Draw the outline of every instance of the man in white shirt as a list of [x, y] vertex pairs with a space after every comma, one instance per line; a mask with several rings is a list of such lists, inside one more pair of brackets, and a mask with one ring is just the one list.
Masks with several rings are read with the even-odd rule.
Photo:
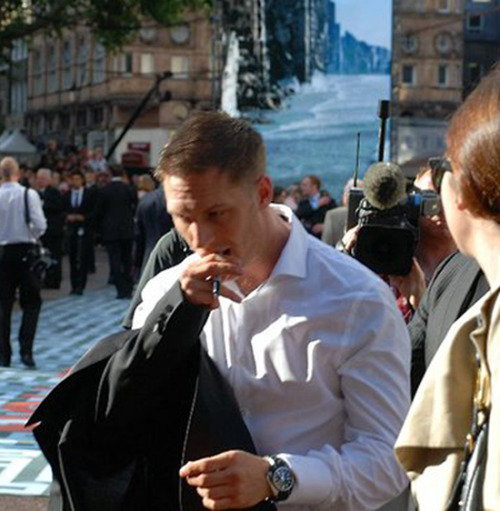
[[265, 172], [265, 149], [261, 137], [246, 123], [218, 113], [199, 113], [188, 120], [163, 151], [157, 171], [165, 190], [169, 210], [176, 227], [195, 253], [179, 265], [159, 274], [144, 288], [143, 301], [135, 313], [133, 328], [141, 328], [158, 302], [172, 286], [179, 285], [185, 302], [212, 310], [201, 333], [201, 345], [229, 383], [259, 454], [231, 450], [203, 459], [193, 459], [182, 467], [179, 474], [197, 491], [206, 509], [248, 508], [268, 499], [290, 509], [353, 510], [375, 509], [400, 493], [408, 483], [391, 451], [409, 405], [410, 346], [407, 332], [388, 287], [368, 270], [309, 235], [287, 207], [270, 205], [273, 185]]
[[[20, 174], [19, 166], [15, 158], [7, 157], [0, 161], [0, 173], [2, 177], [2, 185], [0, 189], [0, 366], [9, 366], [11, 362], [10, 335], [11, 331], [11, 315], [17, 289], [20, 294], [20, 303], [23, 313], [19, 336], [21, 361], [29, 368], [35, 368], [33, 356], [33, 344], [41, 305], [40, 284], [38, 277], [29, 268], [26, 258], [29, 250], [46, 230], [47, 225], [39, 195], [35, 190], [28, 190], [19, 184]], [[26, 199], [30, 223], [27, 223], [25, 204]]]

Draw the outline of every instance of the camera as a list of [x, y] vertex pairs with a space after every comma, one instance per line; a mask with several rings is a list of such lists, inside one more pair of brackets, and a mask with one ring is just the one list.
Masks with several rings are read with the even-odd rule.
[[[358, 260], [378, 274], [399, 275], [406, 275], [411, 271], [413, 255], [419, 238], [419, 220], [421, 216], [432, 216], [438, 214], [441, 210], [439, 198], [436, 193], [408, 188], [407, 181], [401, 169], [396, 164], [383, 162], [385, 139], [385, 124], [389, 114], [389, 101], [380, 101], [378, 113], [381, 121], [379, 133], [378, 163], [371, 165], [365, 173], [363, 189], [351, 188], [348, 201], [347, 230], [359, 224], [360, 227], [352, 255]], [[355, 171], [355, 182], [357, 179], [357, 170]]]
[[358, 260], [378, 274], [399, 275], [407, 275], [411, 270], [413, 254], [419, 239], [419, 220], [421, 216], [432, 216], [437, 214], [441, 211], [439, 198], [435, 192], [413, 190], [403, 196], [392, 206], [385, 208], [378, 203], [375, 207], [365, 196], [361, 189], [353, 189], [349, 197], [348, 210], [348, 229], [360, 225], [356, 243], [351, 254]]

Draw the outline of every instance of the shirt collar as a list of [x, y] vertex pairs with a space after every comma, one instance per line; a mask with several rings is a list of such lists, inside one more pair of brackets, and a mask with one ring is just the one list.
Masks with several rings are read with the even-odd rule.
[[2, 188], [8, 189], [6, 188], [13, 188], [23, 186], [18, 183], [19, 182], [8, 181], [1, 184], [0, 190]]
[[287, 241], [275, 266], [270, 275], [269, 279], [282, 275], [287, 275], [305, 279], [307, 273], [306, 268], [308, 244], [308, 235], [303, 226], [288, 206], [275, 204], [271, 204], [270, 207], [287, 220], [291, 225], [291, 230]]

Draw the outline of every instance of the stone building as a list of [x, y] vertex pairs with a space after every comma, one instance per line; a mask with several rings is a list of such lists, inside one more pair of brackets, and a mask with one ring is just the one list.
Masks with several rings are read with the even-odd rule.
[[468, 0], [465, 5], [466, 14], [464, 25], [464, 62], [463, 77], [464, 95], [467, 95], [477, 82], [487, 73], [494, 63], [500, 59], [500, 0], [478, 0], [472, 1]]
[[448, 118], [455, 110], [462, 100], [463, 52], [463, 27], [464, 7], [463, 0], [393, 0], [393, 50], [391, 102], [391, 159], [404, 167], [409, 175], [413, 175], [429, 156], [442, 154], [445, 147], [444, 137]]
[[28, 106], [26, 117], [27, 131], [36, 142], [45, 143], [53, 137], [63, 145], [87, 146], [91, 149], [102, 147], [105, 152], [118, 136], [138, 105], [155, 83], [157, 75], [170, 71], [172, 77], [163, 81], [143, 112], [118, 146], [116, 152], [117, 160], [126, 151], [140, 146], [150, 164], [155, 166], [158, 153], [180, 122], [185, 119], [193, 108], [201, 109], [211, 107], [212, 76], [211, 27], [209, 20], [192, 15], [183, 23], [170, 28], [162, 28], [152, 23], [144, 25], [133, 42], [123, 47], [119, 53], [111, 54], [84, 28], [69, 31], [58, 39], [52, 39], [43, 34], [35, 35], [29, 57]]

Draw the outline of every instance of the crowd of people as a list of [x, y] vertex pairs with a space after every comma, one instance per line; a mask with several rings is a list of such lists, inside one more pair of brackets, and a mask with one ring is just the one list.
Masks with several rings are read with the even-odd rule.
[[[86, 272], [91, 268], [91, 249], [98, 234], [107, 251], [118, 298], [133, 298], [123, 331], [96, 344], [31, 417], [35, 435], [53, 469], [52, 506], [88, 509], [271, 509], [283, 503], [288, 510], [317, 509], [407, 511], [410, 499], [419, 511], [475, 511], [500, 509], [500, 443], [495, 432], [500, 420], [498, 405], [499, 323], [500, 181], [500, 68], [495, 68], [457, 110], [449, 126], [446, 154], [429, 162], [416, 178], [413, 188], [439, 196], [442, 207], [418, 218], [419, 239], [408, 275], [376, 274], [350, 256], [360, 236], [360, 225], [347, 229], [349, 182], [339, 208], [315, 175], [308, 175], [290, 189], [274, 188], [267, 173], [263, 138], [246, 122], [213, 111], [192, 115], [163, 150], [154, 176], [161, 186], [139, 192], [118, 166], [107, 169], [101, 158], [89, 159], [81, 170], [58, 163], [55, 145], [36, 174], [30, 190], [19, 185], [21, 173], [13, 158], [1, 160], [0, 214], [6, 214], [8, 201], [24, 213], [0, 228], [1, 363], [10, 362], [9, 326], [15, 287], [25, 285], [26, 253], [40, 234], [49, 235], [43, 210], [49, 201], [48, 187], [61, 193], [74, 293], [84, 292]], [[132, 245], [140, 228], [155, 228], [138, 242], [142, 277], [133, 294]], [[23, 363], [33, 367], [32, 351], [26, 349], [34, 326], [28, 322], [20, 342]], [[87, 173], [111, 173], [111, 182], [95, 192], [85, 178]], [[23, 299], [20, 303], [28, 317], [39, 314], [40, 301]], [[56, 182], [57, 167], [69, 172], [69, 190]]]

